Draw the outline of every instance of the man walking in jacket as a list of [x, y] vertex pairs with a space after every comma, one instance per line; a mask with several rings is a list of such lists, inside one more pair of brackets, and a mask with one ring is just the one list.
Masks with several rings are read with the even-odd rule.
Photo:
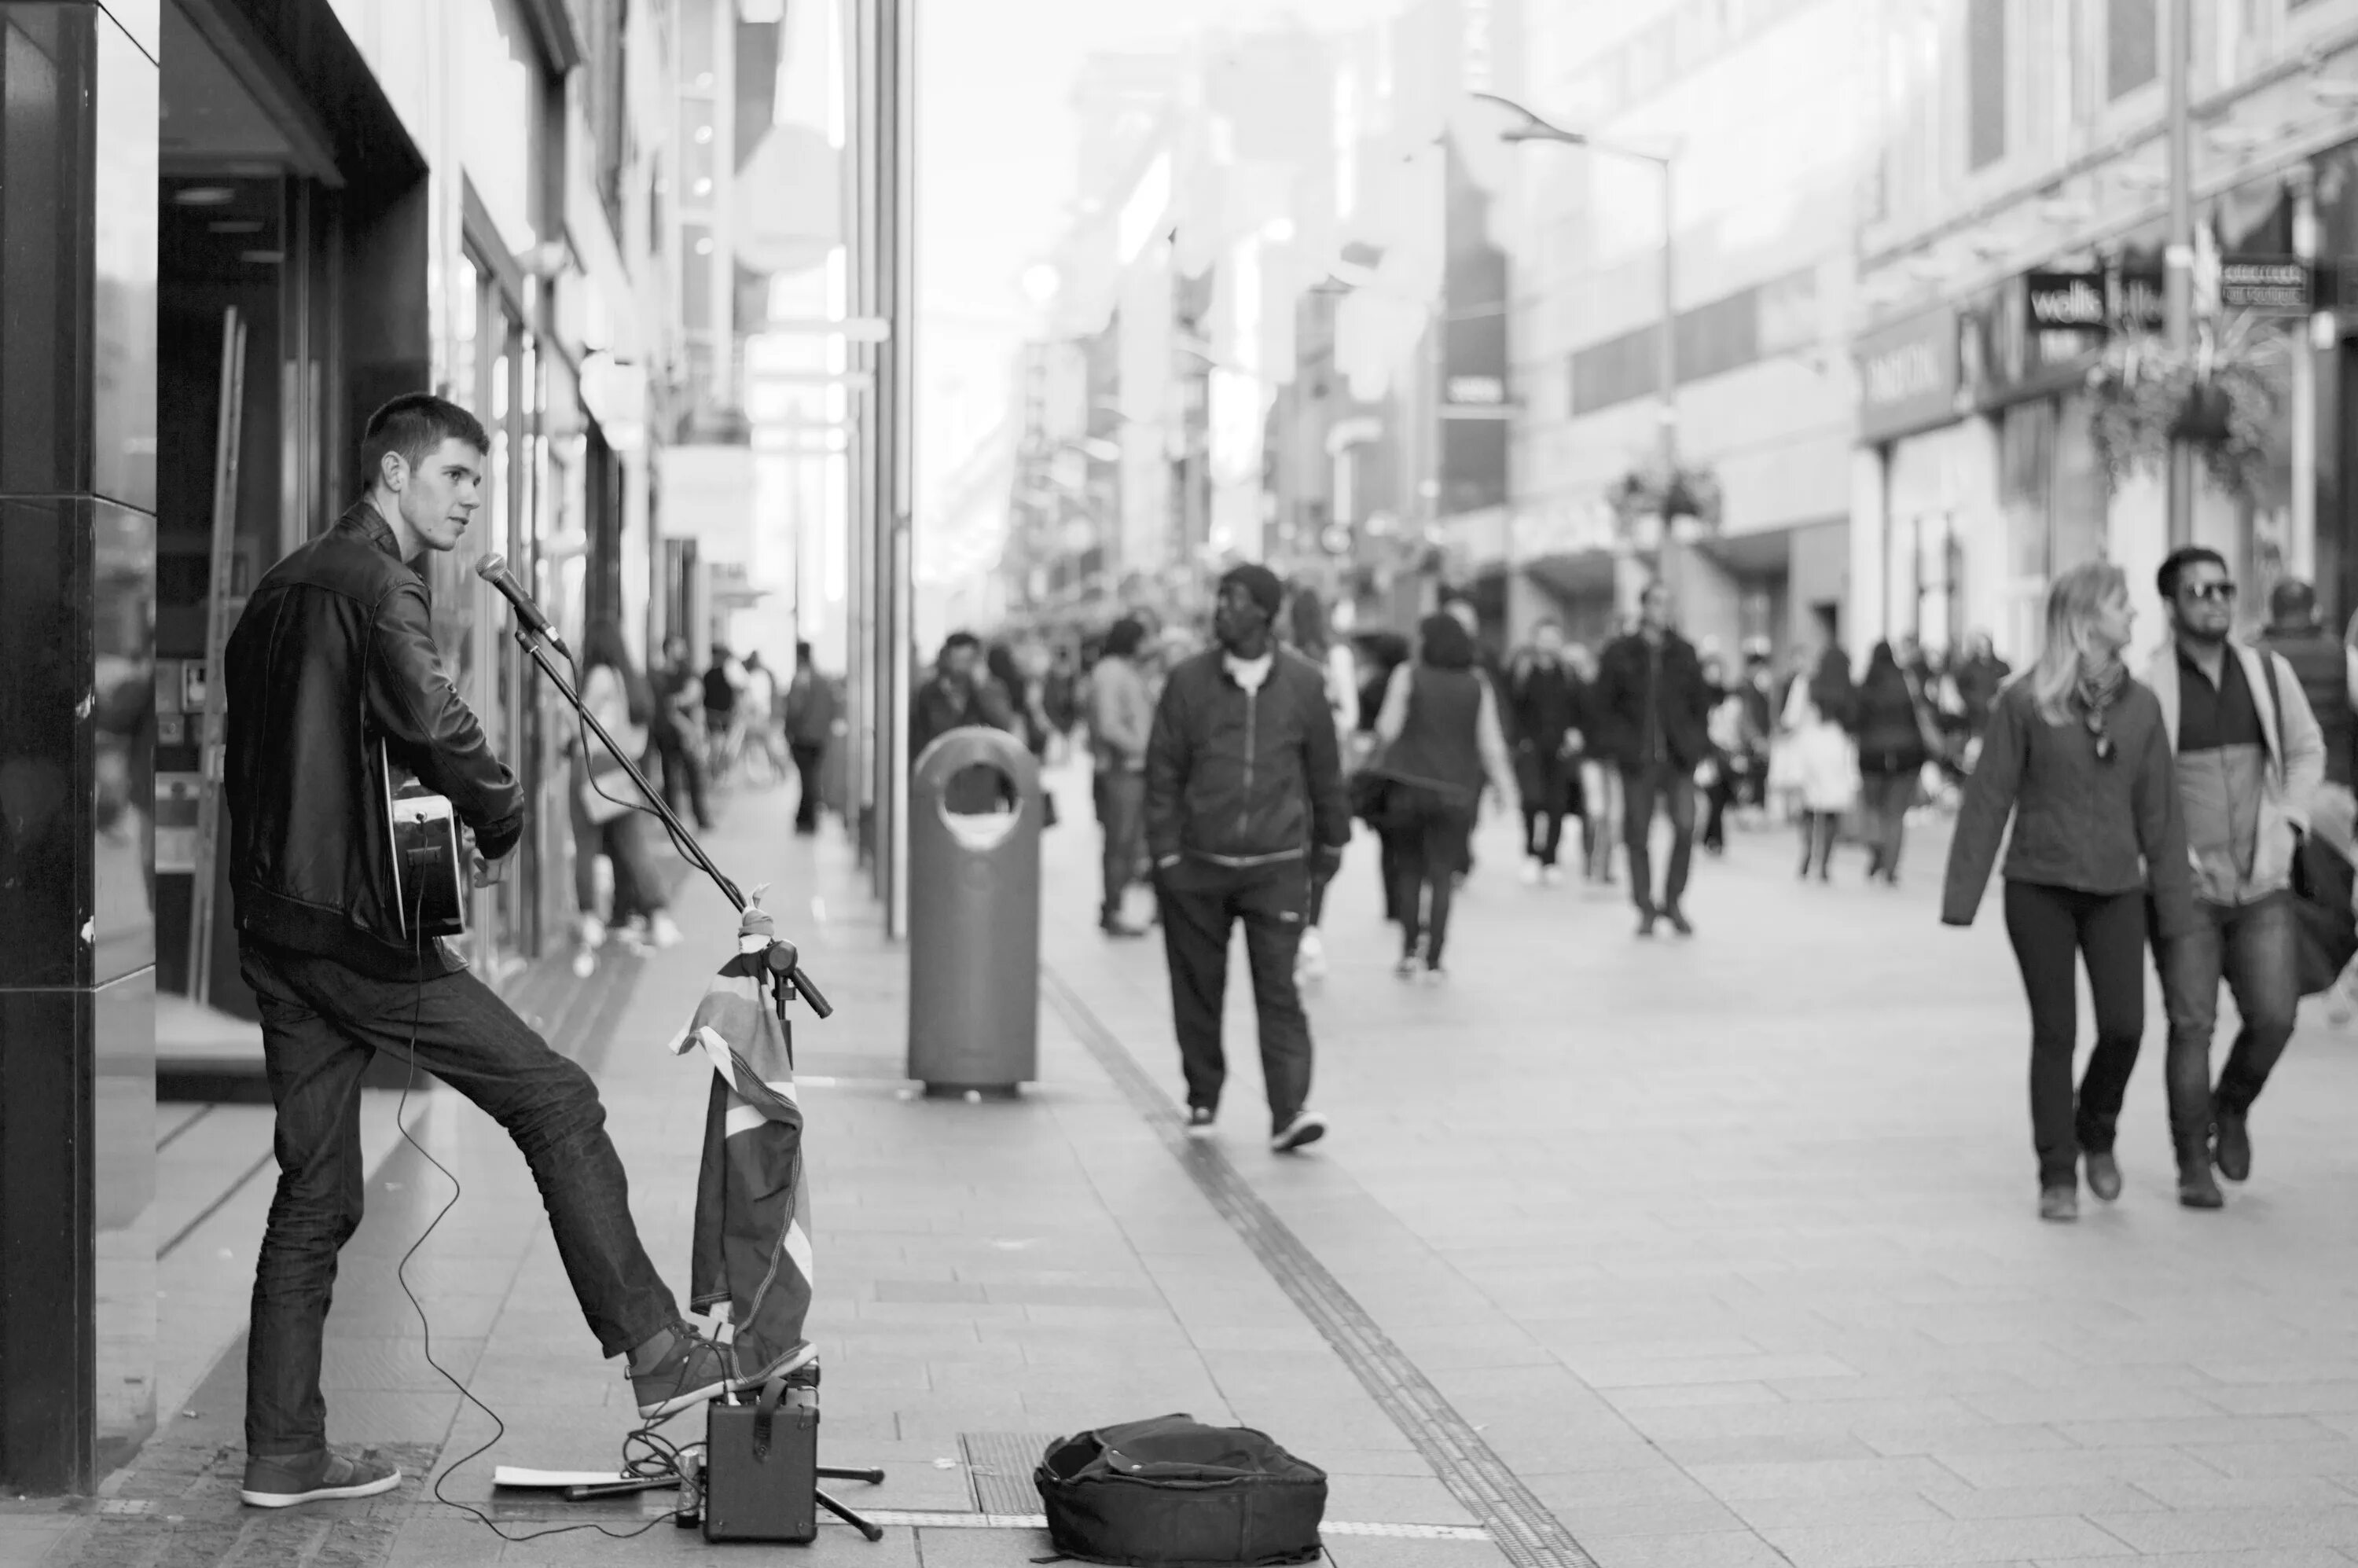
[[525, 831], [525, 795], [441, 668], [416, 558], [456, 547], [481, 501], [488, 437], [472, 415], [422, 393], [397, 398], [370, 417], [359, 449], [371, 489], [331, 526], [264, 575], [225, 647], [226, 797], [231, 812], [230, 863], [243, 974], [256, 995], [276, 1118], [276, 1186], [257, 1260], [247, 1358], [243, 1502], [265, 1509], [383, 1493], [400, 1481], [394, 1465], [329, 1449], [319, 1370], [338, 1253], [363, 1217], [361, 1079], [375, 1054], [388, 1050], [438, 1076], [501, 1123], [527, 1159], [548, 1214], [552, 1239], [604, 1356], [625, 1357], [640, 1414], [652, 1421], [765, 1379], [772, 1368], [741, 1379], [730, 1355], [689, 1328], [642, 1245], [596, 1087], [584, 1069], [556, 1052], [403, 907], [385, 838], [386, 760], [448, 799], [487, 863], [505, 858]]
[[1145, 827], [1155, 871], [1193, 1137], [1212, 1133], [1226, 1075], [1221, 1030], [1230, 933], [1238, 921], [1244, 925], [1274, 1151], [1293, 1152], [1325, 1135], [1325, 1119], [1307, 1107], [1313, 1044], [1294, 978], [1312, 874], [1331, 875], [1351, 837], [1350, 808], [1340, 769], [1338, 742], [1320, 668], [1278, 648], [1271, 629], [1283, 600], [1282, 583], [1266, 567], [1245, 564], [1220, 580], [1215, 617], [1216, 647], [1180, 663], [1170, 673], [1154, 715], [1146, 757]]
[[[1666, 920], [1681, 936], [1693, 934], [1682, 903], [1692, 863], [1696, 806], [1695, 770], [1710, 753], [1707, 722], [1714, 698], [1693, 647], [1670, 626], [1670, 598], [1665, 585], [1655, 581], [1643, 589], [1639, 629], [1614, 641], [1603, 651], [1591, 718], [1603, 733], [1591, 739], [1617, 764], [1622, 783], [1625, 840], [1641, 936], [1652, 936], [1658, 921]], [[1657, 803], [1666, 809], [1673, 832], [1672, 851], [1660, 902], [1654, 899], [1649, 845]]]
[[1144, 849], [1145, 759], [1154, 715], [1144, 676], [1135, 662], [1145, 639], [1145, 628], [1135, 617], [1124, 617], [1111, 627], [1089, 680], [1090, 737], [1094, 765], [1093, 792], [1103, 838], [1100, 928], [1107, 935], [1120, 938], [1142, 937], [1146, 931], [1123, 918], [1123, 899], [1136, 878]]
[[[2296, 919], [2290, 883], [2294, 853], [2323, 773], [2322, 739], [2299, 680], [2281, 656], [2230, 640], [2237, 589], [2217, 552], [2188, 546], [2167, 557], [2157, 578], [2174, 633], [2147, 670], [2173, 745], [2200, 918], [2192, 933], [2158, 945], [2168, 1023], [2167, 1087], [2182, 1205], [2218, 1208], [2223, 1200], [2211, 1171], [2239, 1183], [2250, 1173], [2247, 1114], [2293, 1033], [2299, 997]], [[2213, 1088], [2210, 1057], [2222, 979], [2232, 989], [2243, 1024]]]
[[799, 776], [799, 790], [794, 831], [799, 836], [813, 836], [818, 829], [824, 794], [822, 767], [828, 749], [842, 727], [836, 690], [817, 667], [809, 642], [798, 641], [795, 645], [795, 668], [784, 699], [784, 722], [788, 747]]

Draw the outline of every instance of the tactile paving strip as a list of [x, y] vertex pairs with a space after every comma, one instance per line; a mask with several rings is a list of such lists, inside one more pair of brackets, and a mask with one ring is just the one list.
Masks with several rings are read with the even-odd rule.
[[989, 1516], [1028, 1516], [1039, 1513], [1042, 1500], [1033, 1480], [1033, 1471], [1055, 1434], [1012, 1433], [960, 1433], [959, 1441], [977, 1513]]

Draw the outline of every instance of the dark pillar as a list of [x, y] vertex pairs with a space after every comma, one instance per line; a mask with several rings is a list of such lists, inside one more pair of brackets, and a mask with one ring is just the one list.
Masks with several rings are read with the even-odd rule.
[[155, 1421], [154, 1054], [151, 784], [158, 90], [154, 6], [0, 0], [0, 1488], [14, 1493], [81, 1491], [138, 1445]]

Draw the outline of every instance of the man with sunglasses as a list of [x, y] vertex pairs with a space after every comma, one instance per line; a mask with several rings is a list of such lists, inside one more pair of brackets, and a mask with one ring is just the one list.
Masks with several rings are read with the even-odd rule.
[[[2167, 557], [2157, 578], [2173, 633], [2147, 670], [2173, 747], [2201, 918], [2191, 933], [2159, 945], [2158, 957], [2169, 1022], [2168, 1090], [2181, 1204], [2193, 1208], [2218, 1208], [2223, 1201], [2211, 1169], [2235, 1183], [2250, 1173], [2247, 1114], [2293, 1032], [2299, 996], [2296, 917], [2290, 886], [2294, 854], [2325, 769], [2320, 727], [2294, 670], [2277, 654], [2232, 639], [2237, 590], [2222, 557], [2204, 546], [2184, 546]], [[2214, 1088], [2209, 1059], [2222, 979], [2233, 990], [2243, 1024]]]

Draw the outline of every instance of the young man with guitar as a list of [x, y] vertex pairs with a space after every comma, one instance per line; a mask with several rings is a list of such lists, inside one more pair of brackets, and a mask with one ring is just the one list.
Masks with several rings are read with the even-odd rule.
[[225, 648], [226, 793], [232, 814], [231, 864], [243, 975], [260, 1001], [280, 1173], [257, 1263], [248, 1358], [244, 1502], [265, 1508], [386, 1492], [400, 1481], [395, 1466], [329, 1450], [319, 1375], [337, 1254], [362, 1220], [363, 1184], [358, 1109], [362, 1073], [376, 1052], [390, 1049], [438, 1076], [502, 1123], [530, 1163], [569, 1279], [605, 1357], [626, 1356], [640, 1414], [653, 1420], [745, 1384], [727, 1353], [690, 1329], [640, 1242], [596, 1087], [427, 933], [426, 906], [438, 897], [462, 903], [464, 890], [433, 889], [428, 867], [402, 856], [391, 822], [396, 768], [439, 795], [474, 838], [473, 876], [486, 881], [525, 830], [525, 795], [440, 666], [417, 557], [455, 548], [481, 503], [488, 437], [476, 419], [454, 404], [423, 394], [395, 398], [370, 417], [359, 454], [369, 489], [330, 529], [282, 559], [259, 582]]

